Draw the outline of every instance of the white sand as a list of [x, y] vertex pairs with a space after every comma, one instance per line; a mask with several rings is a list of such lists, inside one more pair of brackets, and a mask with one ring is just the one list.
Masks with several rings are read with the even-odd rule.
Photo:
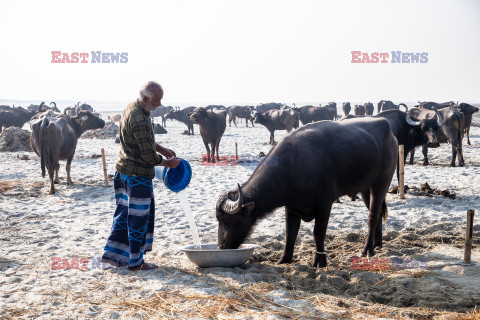
[[[155, 180], [156, 224], [153, 252], [146, 255], [146, 260], [160, 265], [159, 270], [133, 273], [123, 269], [109, 270], [92, 269], [90, 261], [87, 270], [52, 270], [52, 257], [93, 259], [101, 256], [111, 225], [115, 205], [112, 182], [109, 188], [104, 187], [101, 158], [91, 159], [92, 154], [100, 154], [100, 149], [105, 148], [109, 175], [113, 173], [119, 147], [113, 140], [80, 139], [72, 166], [72, 175], [75, 185], [67, 187], [64, 162], [61, 163], [59, 184], [55, 195], [48, 195], [48, 178], [41, 178], [39, 158], [32, 152], [0, 153], [0, 183], [11, 181], [17, 187], [0, 194], [1, 251], [0, 256], [0, 314], [39, 318], [90, 318], [101, 319], [138, 318], [152, 312], [148, 309], [137, 311], [118, 301], [151, 300], [158, 293], [203, 293], [211, 297], [221, 293], [227, 295], [236, 294], [246, 286], [268, 283], [268, 276], [241, 268], [228, 268], [198, 269], [187, 260], [180, 248], [193, 243], [187, 222], [175, 194], [164, 187], [162, 182]], [[433, 188], [450, 190], [458, 196], [454, 200], [440, 196], [428, 197], [407, 195], [407, 199], [401, 200], [396, 195], [388, 194], [387, 202], [389, 213], [386, 230], [402, 230], [408, 227], [428, 226], [436, 223], [453, 222], [463, 231], [467, 209], [477, 209], [480, 202], [480, 129], [472, 126], [471, 135], [472, 146], [464, 146], [465, 167], [450, 168], [451, 146], [444, 144], [440, 148], [428, 150], [432, 165], [425, 167], [421, 165], [421, 152], [417, 150], [416, 165], [405, 167], [406, 185], [418, 187], [426, 181]], [[254, 170], [256, 163], [244, 162], [234, 166], [203, 166], [200, 160], [205, 151], [197, 125], [194, 136], [181, 135], [187, 126], [175, 121], [167, 121], [168, 134], [156, 136], [157, 142], [176, 151], [177, 155], [190, 161], [194, 174], [187, 192], [203, 243], [216, 243], [217, 223], [215, 217], [215, 204], [220, 194], [245, 181]], [[262, 125], [246, 128], [242, 122], [238, 127], [227, 128], [220, 145], [220, 155], [235, 156], [235, 142], [239, 143], [239, 154], [245, 159], [256, 157], [260, 152], [269, 153], [268, 132]], [[352, 202], [345, 196], [340, 204], [334, 204], [328, 230], [366, 232], [368, 214], [362, 200]], [[310, 299], [294, 297], [287, 291], [270, 282], [270, 287], [263, 296], [277, 303], [325, 317], [343, 313], [345, 309], [321, 311]], [[282, 241], [285, 233], [283, 209], [279, 209], [257, 226], [248, 242], [260, 244], [271, 237]], [[252, 307], [250, 311], [253, 318], [265, 318], [275, 308], [274, 304], [266, 304], [265, 313]], [[302, 223], [298, 241], [311, 238], [313, 223]], [[247, 313], [237, 313], [231, 310], [222, 313], [225, 318], [247, 317]], [[165, 303], [165, 310], [158, 317], [174, 317]], [[276, 142], [284, 137], [286, 132], [276, 131]], [[18, 160], [17, 155], [27, 154], [31, 160]], [[185, 301], [183, 307], [194, 308]], [[378, 316], [364, 315], [373, 319]], [[180, 301], [177, 308], [182, 309]]]

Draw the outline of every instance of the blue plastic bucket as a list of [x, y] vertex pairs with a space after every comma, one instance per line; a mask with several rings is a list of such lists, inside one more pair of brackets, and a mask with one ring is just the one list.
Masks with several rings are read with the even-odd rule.
[[160, 167], [156, 166], [155, 169], [155, 174], [156, 178], [164, 182], [165, 186], [172, 191], [177, 192], [184, 190], [189, 184], [192, 176], [192, 170], [190, 165], [187, 160], [182, 159], [178, 166], [176, 168], [172, 168], [164, 167], [162, 173]]

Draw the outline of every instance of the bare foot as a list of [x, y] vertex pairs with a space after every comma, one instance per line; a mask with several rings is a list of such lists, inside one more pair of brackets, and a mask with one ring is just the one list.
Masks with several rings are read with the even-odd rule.
[[158, 268], [158, 266], [153, 264], [147, 263], [144, 262], [144, 263], [138, 266], [133, 268], [129, 268], [130, 272], [131, 271], [150, 270]]

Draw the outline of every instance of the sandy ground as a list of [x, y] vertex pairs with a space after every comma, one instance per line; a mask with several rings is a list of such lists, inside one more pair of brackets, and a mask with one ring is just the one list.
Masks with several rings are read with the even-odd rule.
[[[418, 187], [426, 181], [433, 188], [454, 193], [456, 199], [435, 195], [431, 197], [409, 194], [402, 200], [395, 194], [387, 194], [389, 217], [384, 227], [384, 246], [371, 261], [357, 260], [367, 231], [367, 211], [360, 199], [354, 202], [343, 196], [341, 204], [334, 204], [329, 224], [327, 248], [330, 262], [326, 269], [312, 269], [314, 246], [312, 235], [313, 223], [302, 223], [295, 252], [295, 264], [275, 265], [283, 249], [285, 232], [283, 209], [279, 209], [258, 224], [247, 242], [261, 245], [246, 265], [233, 268], [198, 268], [188, 261], [181, 248], [193, 242], [179, 199], [158, 180], [154, 182], [156, 206], [156, 226], [153, 252], [146, 255], [146, 260], [161, 265], [158, 270], [133, 273], [124, 269], [102, 270], [96, 260], [101, 256], [111, 225], [114, 208], [113, 186], [104, 186], [100, 149], [105, 148], [108, 172], [112, 176], [119, 148], [113, 139], [79, 139], [72, 170], [73, 186], [67, 186], [63, 161], [60, 170], [60, 182], [55, 195], [48, 195], [48, 180], [41, 177], [39, 158], [32, 152], [0, 152], [0, 245], [0, 318], [76, 318], [115, 319], [167, 318], [272, 319], [294, 318], [359, 319], [459, 319], [480, 303], [480, 226], [477, 219], [474, 228], [474, 266], [461, 266], [467, 209], [477, 209], [480, 202], [480, 127], [471, 127], [471, 146], [464, 145], [465, 167], [450, 168], [451, 150], [449, 144], [428, 151], [432, 165], [424, 167], [417, 151], [416, 165], [405, 167], [406, 185]], [[194, 136], [181, 135], [187, 126], [177, 122], [167, 121], [168, 134], [156, 136], [157, 142], [174, 150], [191, 163], [194, 175], [186, 194], [193, 210], [203, 243], [216, 243], [215, 204], [220, 194], [246, 180], [261, 158], [257, 155], [270, 151], [268, 131], [262, 126], [245, 128], [245, 123], [227, 129], [220, 145], [220, 155], [234, 158], [236, 141], [241, 161], [224, 166], [206, 166], [200, 159], [205, 150], [196, 125]], [[276, 132], [277, 142], [285, 136], [285, 132]]]

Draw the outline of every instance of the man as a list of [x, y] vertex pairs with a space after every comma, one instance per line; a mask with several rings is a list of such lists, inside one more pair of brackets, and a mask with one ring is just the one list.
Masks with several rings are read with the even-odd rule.
[[[112, 228], [105, 247], [102, 261], [118, 267], [127, 266], [131, 270], [151, 270], [158, 266], [144, 262], [144, 253], [152, 250], [154, 226], [154, 200], [152, 182], [154, 175], [154, 166], [160, 165], [175, 168], [182, 159], [176, 157], [176, 153], [155, 143], [152, 123], [149, 116], [151, 111], [155, 110], [161, 103], [163, 96], [163, 88], [157, 83], [151, 81], [144, 86], [140, 92], [140, 98], [127, 106], [122, 115], [119, 132], [121, 148], [116, 166], [114, 181], [116, 204]], [[159, 156], [157, 152], [165, 157]]]

